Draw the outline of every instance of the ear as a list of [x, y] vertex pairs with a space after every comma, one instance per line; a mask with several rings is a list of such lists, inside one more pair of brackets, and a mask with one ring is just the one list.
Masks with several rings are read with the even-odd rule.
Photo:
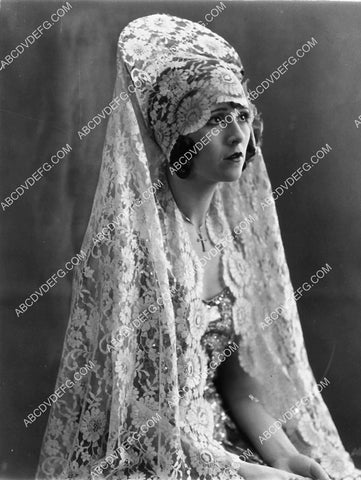
[[246, 161], [243, 167], [243, 171], [247, 165], [252, 159], [256, 152], [256, 147], [262, 145], [263, 135], [262, 137], [263, 131], [263, 121], [261, 118], [260, 113], [255, 109], [256, 114], [252, 123], [251, 134], [249, 142], [247, 147], [246, 154]]
[[246, 158], [244, 164], [242, 168], [242, 171], [244, 171], [249, 163], [251, 162], [256, 152], [256, 142], [253, 127], [252, 125], [250, 138], [247, 147], [246, 154]]
[[257, 113], [254, 118], [253, 123], [252, 125], [255, 139], [255, 143], [257, 147], [262, 145], [263, 137], [263, 121], [261, 118], [261, 114]]

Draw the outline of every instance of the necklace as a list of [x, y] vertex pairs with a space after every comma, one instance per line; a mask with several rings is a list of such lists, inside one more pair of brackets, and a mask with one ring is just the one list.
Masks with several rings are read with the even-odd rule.
[[197, 237], [197, 242], [201, 243], [203, 253], [204, 252], [206, 251], [205, 246], [205, 241], [207, 241], [207, 239], [203, 237], [200, 227], [198, 228], [194, 225], [190, 219], [179, 209], [184, 219], [194, 227], [195, 227], [197, 233], [198, 239]]
[[[196, 242], [200, 242], [202, 246], [202, 251], [206, 253], [205, 244], [206, 238], [204, 238], [200, 230], [200, 227], [198, 228], [193, 224], [189, 217], [188, 217], [182, 212], [177, 203], [174, 196], [172, 188], [169, 181], [168, 181], [168, 185], [171, 193], [172, 193], [173, 199], [179, 211], [185, 220], [189, 223], [196, 229], [198, 237]], [[208, 215], [208, 211], [206, 217], [206, 219]]]

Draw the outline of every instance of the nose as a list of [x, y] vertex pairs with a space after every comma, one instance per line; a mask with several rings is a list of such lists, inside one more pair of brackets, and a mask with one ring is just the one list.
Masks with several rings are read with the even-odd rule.
[[232, 146], [247, 142], [250, 136], [250, 128], [248, 124], [239, 124], [236, 118], [227, 125], [227, 132], [228, 134], [227, 139], [227, 143]]

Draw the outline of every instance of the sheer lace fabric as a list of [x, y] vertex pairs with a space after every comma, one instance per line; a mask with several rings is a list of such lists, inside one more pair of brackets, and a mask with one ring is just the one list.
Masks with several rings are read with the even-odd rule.
[[[74, 274], [71, 310], [57, 382], [58, 387], [91, 359], [96, 366], [87, 376], [53, 405], [43, 443], [37, 475], [38, 479], [96, 478], [123, 479], [211, 480], [239, 479], [243, 460], [218, 438], [215, 423], [222, 423], [214, 405], [207, 402], [207, 354], [202, 344], [208, 325], [202, 300], [203, 270], [193, 250], [181, 216], [175, 204], [164, 175], [166, 156], [149, 129], [145, 105], [148, 100], [149, 84], [144, 91], [140, 89], [109, 117], [99, 180], [89, 223], [82, 246], [88, 257]], [[284, 252], [274, 203], [264, 208], [263, 200], [271, 197], [271, 187], [259, 147], [256, 156], [236, 183], [219, 185], [212, 201], [206, 227], [213, 244], [222, 244], [222, 277], [234, 300], [230, 309], [240, 366], [264, 386], [261, 402], [276, 419], [305, 396], [311, 400], [306, 404], [302, 403], [285, 427], [287, 434], [300, 451], [320, 461], [333, 480], [357, 479], [360, 475], [343, 446], [334, 424], [318, 390], [308, 361]], [[210, 56], [225, 59], [243, 73], [238, 55], [224, 40], [197, 24], [165, 15], [155, 15], [132, 22], [127, 28], [128, 39], [122, 34], [117, 59], [117, 74], [114, 97], [127, 90], [140, 71], [154, 83], [156, 79], [152, 54], [170, 42], [185, 52], [198, 50], [200, 56], [212, 44]], [[283, 314], [269, 329], [261, 330], [264, 317], [281, 305]], [[116, 226], [102, 242], [93, 242], [95, 235], [112, 222]], [[146, 199], [140, 195], [160, 179], [163, 186]], [[146, 319], [134, 326], [134, 320], [146, 311]], [[236, 228], [250, 218], [246, 228]]]

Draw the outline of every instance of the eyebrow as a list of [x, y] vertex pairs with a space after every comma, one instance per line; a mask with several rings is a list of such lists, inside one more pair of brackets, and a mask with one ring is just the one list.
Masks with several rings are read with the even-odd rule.
[[[211, 111], [211, 113], [214, 113], [220, 111], [226, 111], [229, 109], [226, 107], [220, 107]], [[234, 109], [243, 109], [248, 110], [250, 109], [246, 106], [241, 105], [237, 105], [237, 106], [231, 108]]]
[[210, 111], [213, 113], [220, 111], [225, 111], [228, 109], [224, 107], [220, 107], [218, 108], [217, 108], [213, 110]]

